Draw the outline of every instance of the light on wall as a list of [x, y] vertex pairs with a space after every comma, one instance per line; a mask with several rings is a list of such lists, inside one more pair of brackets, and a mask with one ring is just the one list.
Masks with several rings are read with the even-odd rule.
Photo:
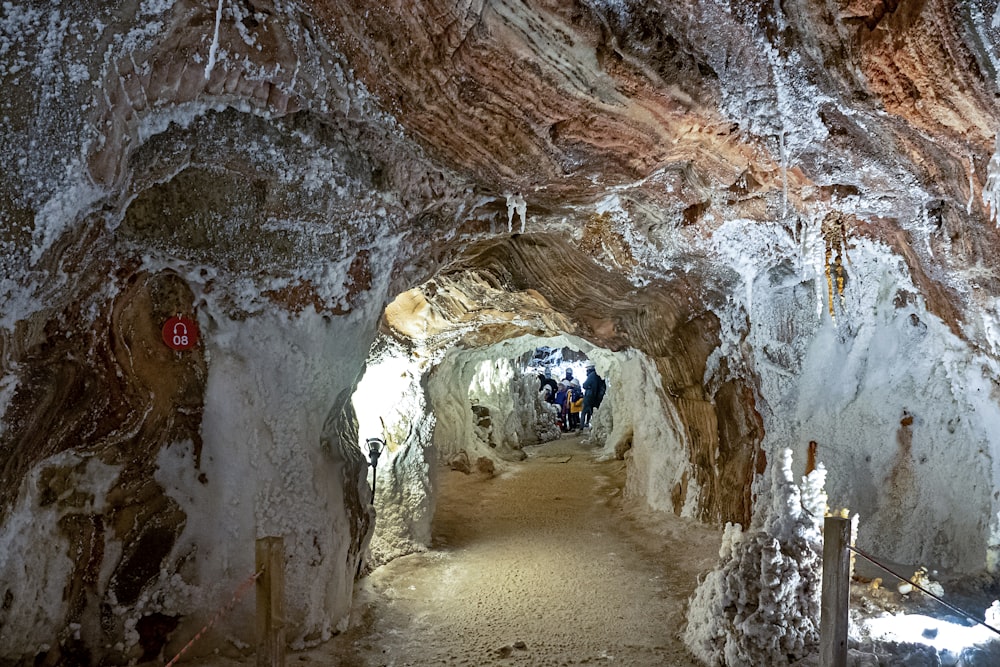
[[385, 448], [385, 443], [381, 438], [373, 437], [366, 440], [368, 446], [370, 466], [373, 468], [372, 491], [373, 501], [375, 496], [375, 485], [377, 474], [377, 468], [378, 460], [382, 452]]

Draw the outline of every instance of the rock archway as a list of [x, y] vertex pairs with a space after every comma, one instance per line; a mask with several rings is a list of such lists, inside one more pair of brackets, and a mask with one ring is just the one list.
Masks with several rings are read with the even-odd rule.
[[[594, 359], [613, 387], [605, 429], [597, 429], [609, 456], [629, 454], [629, 492], [643, 499], [653, 508], [714, 523], [747, 522], [752, 507], [751, 484], [765, 462], [760, 446], [764, 432], [746, 381], [707, 381], [709, 355], [718, 345], [718, 321], [708, 305], [692, 298], [710, 291], [685, 281], [660, 281], [640, 287], [619, 278], [557, 238], [541, 234], [518, 234], [475, 245], [430, 281], [397, 297], [385, 310], [386, 343], [379, 345], [374, 362], [402, 369], [394, 381], [380, 372], [379, 389], [367, 392], [362, 400], [374, 404], [380, 391], [392, 397], [426, 395], [397, 413], [396, 398], [380, 401], [392, 416], [385, 428], [399, 438], [414, 437], [443, 461], [465, 449], [471, 457], [512, 458], [530, 430], [528, 412], [517, 409], [533, 400], [523, 376], [526, 359], [539, 345], [568, 346]], [[481, 392], [502, 394], [505, 398], [490, 401], [490, 442], [477, 435], [475, 412], [470, 407], [470, 388], [483, 368], [499, 377], [479, 382]], [[435, 415], [433, 439], [420, 428], [425, 412]], [[372, 418], [366, 428], [380, 433], [381, 425]]]

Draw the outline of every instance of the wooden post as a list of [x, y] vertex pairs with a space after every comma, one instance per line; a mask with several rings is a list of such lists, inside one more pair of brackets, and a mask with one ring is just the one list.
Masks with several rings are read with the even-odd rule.
[[285, 667], [285, 640], [283, 546], [283, 537], [266, 537], [256, 540], [256, 571], [264, 570], [256, 583], [256, 608], [257, 667]]
[[839, 517], [827, 516], [824, 523], [824, 535], [820, 638], [820, 667], [847, 667], [847, 646], [850, 573], [850, 553], [847, 547], [850, 543], [851, 523], [849, 519]]

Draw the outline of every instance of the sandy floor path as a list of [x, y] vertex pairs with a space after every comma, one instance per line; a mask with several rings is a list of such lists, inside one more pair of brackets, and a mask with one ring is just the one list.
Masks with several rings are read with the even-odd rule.
[[595, 462], [592, 448], [577, 438], [564, 439], [529, 449], [529, 460], [492, 479], [446, 470], [440, 471], [440, 497], [434, 523], [435, 540], [431, 551], [401, 558], [377, 570], [360, 586], [354, 628], [318, 648], [289, 657], [289, 664], [335, 664], [358, 667], [444, 665], [583, 665], [676, 666], [699, 665], [678, 640], [686, 604], [700, 574], [715, 564], [720, 531], [671, 518], [653, 519], [622, 503], [623, 462]]

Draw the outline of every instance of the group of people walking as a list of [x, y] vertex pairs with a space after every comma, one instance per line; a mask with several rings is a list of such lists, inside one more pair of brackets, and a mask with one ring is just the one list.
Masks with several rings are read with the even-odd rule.
[[582, 385], [573, 375], [572, 369], [567, 369], [564, 378], [558, 382], [551, 377], [551, 372], [548, 368], [540, 378], [540, 392], [544, 401], [559, 407], [557, 419], [560, 428], [564, 433], [590, 427], [593, 411], [601, 405], [606, 389], [606, 383], [597, 373], [593, 363], [589, 361], [585, 367], [587, 376]]

